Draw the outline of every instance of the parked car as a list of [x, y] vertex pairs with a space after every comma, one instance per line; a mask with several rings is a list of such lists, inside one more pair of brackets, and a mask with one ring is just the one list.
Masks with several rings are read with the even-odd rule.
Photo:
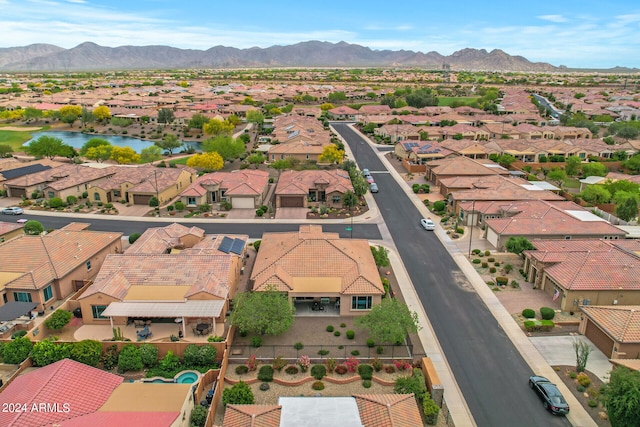
[[370, 175], [368, 175], [365, 177], [367, 181], [369, 184], [373, 184], [375, 182], [372, 176]]
[[371, 193], [378, 193], [378, 187], [376, 183], [371, 183], [370, 185], [370, 189]]
[[542, 401], [545, 408], [551, 411], [552, 414], [557, 415], [565, 415], [569, 413], [569, 406], [557, 386], [544, 377], [538, 376], [531, 376], [529, 379], [529, 387], [534, 390]]
[[369, 175], [370, 175], [370, 173], [369, 169], [366, 168], [362, 170], [363, 176], [365, 176], [365, 177]]
[[431, 219], [427, 218], [422, 218], [420, 221], [420, 222], [422, 226], [425, 230], [432, 231], [435, 229], [435, 225], [433, 221]]
[[23, 209], [19, 207], [4, 207], [6, 208], [2, 208], [2, 214], [11, 215], [19, 215], [23, 213]]

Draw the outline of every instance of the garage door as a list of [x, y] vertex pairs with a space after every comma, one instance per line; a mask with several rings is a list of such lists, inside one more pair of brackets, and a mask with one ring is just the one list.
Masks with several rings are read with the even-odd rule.
[[21, 197], [27, 198], [26, 192], [26, 188], [13, 187], [9, 187], [8, 190], [8, 194], [12, 197]]
[[593, 321], [588, 320], [585, 332], [585, 336], [599, 349], [608, 357], [612, 357], [614, 343], [612, 339], [592, 322]]
[[234, 208], [244, 208], [251, 209], [255, 208], [254, 199], [255, 198], [243, 197], [234, 197], [231, 201], [233, 209]]
[[149, 205], [149, 202], [152, 196], [148, 195], [142, 195], [134, 194], [133, 199], [134, 204], [137, 205]]
[[497, 233], [493, 230], [492, 229], [488, 229], [487, 234], [487, 239], [492, 245], [498, 249], [498, 237]]
[[299, 196], [281, 196], [280, 201], [280, 207], [304, 207], [304, 202], [303, 197]]

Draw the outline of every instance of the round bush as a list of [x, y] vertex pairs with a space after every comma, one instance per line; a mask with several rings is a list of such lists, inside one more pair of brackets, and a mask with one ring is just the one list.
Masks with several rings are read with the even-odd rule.
[[356, 349], [356, 350], [351, 351], [351, 355], [354, 356], [359, 356], [360, 354], [359, 350]]
[[273, 379], [273, 367], [270, 365], [264, 365], [262, 366], [261, 366], [257, 376], [258, 380], [264, 382], [271, 382]]
[[383, 354], [384, 352], [384, 347], [380, 345], [376, 349], [376, 353], [379, 354]]
[[318, 364], [320, 365], [314, 365], [311, 369], [311, 374], [315, 379], [320, 380], [325, 376], [326, 376], [326, 365], [322, 365]]
[[312, 384], [312, 388], [317, 391], [322, 390], [324, 389], [324, 385], [322, 381], [316, 381]]
[[476, 258], [471, 261], [475, 264], [480, 264], [482, 261], [480, 259]]
[[589, 401], [588, 399], [588, 403], [587, 401], [589, 407], [594, 408], [598, 406], [598, 404], [596, 400], [590, 399]]
[[338, 337], [341, 336], [341, 331], [337, 330], [335, 331], [334, 332], [334, 336]]
[[367, 339], [366, 343], [369, 348], [373, 348], [375, 345], [375, 343], [373, 339]]
[[535, 311], [532, 309], [527, 308], [522, 311], [522, 316], [528, 319], [536, 318], [535, 317]]
[[326, 331], [329, 332], [333, 332], [334, 330], [334, 326], [330, 325], [329, 324], [326, 328]]
[[364, 388], [370, 388], [372, 384], [371, 380], [364, 380], [362, 384]]
[[482, 262], [481, 266], [483, 267], [481, 268], [486, 268], [488, 267], [488, 263], [486, 262]]
[[304, 346], [301, 342], [297, 342], [294, 344], [294, 348], [297, 350], [301, 350]]
[[294, 375], [298, 374], [299, 370], [299, 368], [295, 366], [291, 365], [284, 369], [287, 374]]
[[360, 376], [363, 380], [371, 380], [371, 379], [373, 375], [373, 370], [374, 370], [372, 366], [368, 364], [360, 364], [362, 365], [358, 365], [357, 371]]
[[259, 347], [262, 345], [262, 338], [259, 336], [254, 336], [253, 338], [252, 336], [251, 343], [252, 347], [258, 348]]
[[491, 257], [490, 257], [486, 260], [489, 262], [494, 262], [495, 260], [495, 258]]
[[586, 389], [591, 384], [591, 380], [586, 373], [582, 372], [577, 375], [577, 379], [578, 383]]
[[554, 318], [555, 314], [555, 310], [551, 308], [547, 307], [541, 307], [540, 310], [540, 314], [542, 319], [545, 320], [551, 320]]
[[485, 250], [484, 254], [486, 255], [484, 256], [490, 256], [490, 252], [489, 250]]
[[496, 273], [496, 268], [494, 267], [490, 267], [489, 272], [493, 274], [494, 273]]
[[345, 328], [346, 326], [346, 324], [345, 323], [341, 323], [340, 326], [341, 328]]
[[346, 337], [351, 340], [355, 338], [355, 332], [352, 330], [347, 330], [346, 333]]
[[244, 365], [240, 365], [235, 368], [236, 375], [242, 375], [248, 373], [249, 369], [248, 370], [248, 366]]
[[261, 384], [259, 388], [262, 391], [266, 391], [270, 389], [270, 385], [267, 383], [265, 382]]
[[344, 365], [339, 365], [335, 368], [334, 372], [340, 375], [343, 375], [348, 371], [346, 366]]

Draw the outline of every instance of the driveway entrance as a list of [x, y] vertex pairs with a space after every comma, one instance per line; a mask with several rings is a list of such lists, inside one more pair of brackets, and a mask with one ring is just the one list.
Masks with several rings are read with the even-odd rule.
[[306, 219], [307, 213], [309, 210], [306, 208], [304, 208], [281, 207], [276, 209], [276, 214], [275, 219], [295, 219], [297, 220], [302, 219]]

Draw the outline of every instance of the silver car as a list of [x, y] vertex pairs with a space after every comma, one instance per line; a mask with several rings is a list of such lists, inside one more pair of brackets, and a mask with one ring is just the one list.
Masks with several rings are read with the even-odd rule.
[[4, 207], [6, 208], [2, 208], [2, 214], [9, 215], [19, 215], [23, 213], [23, 209], [19, 207]]

